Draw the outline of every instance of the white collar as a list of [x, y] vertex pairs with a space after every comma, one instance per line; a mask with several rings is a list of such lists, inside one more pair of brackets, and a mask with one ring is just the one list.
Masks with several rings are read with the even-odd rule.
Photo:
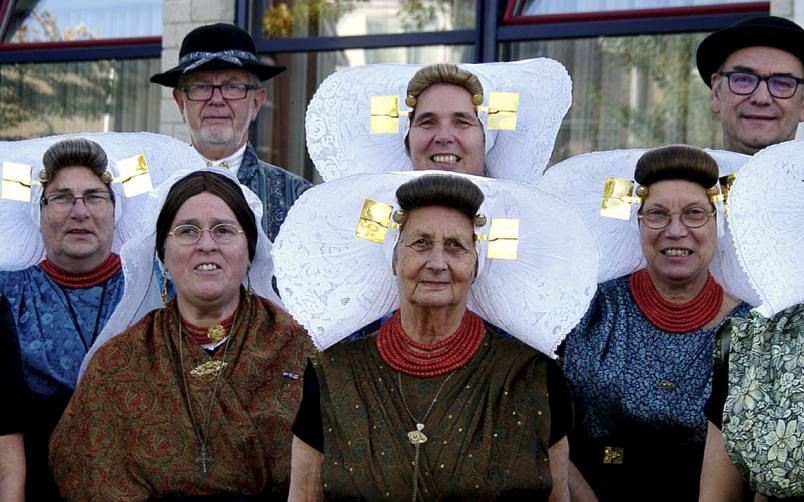
[[247, 144], [244, 145], [227, 157], [217, 160], [211, 160], [207, 158], [199, 152], [199, 154], [206, 163], [207, 167], [220, 167], [229, 170], [236, 175], [238, 172], [243, 160], [244, 154]]

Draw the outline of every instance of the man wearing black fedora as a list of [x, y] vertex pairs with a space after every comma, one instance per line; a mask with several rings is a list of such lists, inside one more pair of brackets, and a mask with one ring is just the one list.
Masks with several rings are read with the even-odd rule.
[[256, 118], [268, 95], [260, 83], [281, 73], [287, 67], [268, 65], [260, 61], [253, 40], [247, 32], [233, 25], [219, 23], [197, 27], [185, 36], [180, 49], [179, 64], [174, 68], [152, 76], [150, 81], [173, 89], [173, 96], [190, 131], [192, 144], [207, 164], [227, 168], [235, 171], [240, 182], [256, 193], [263, 203], [262, 225], [269, 239], [273, 241], [290, 207], [302, 192], [311, 186], [309, 182], [278, 167], [259, 160], [252, 145], [248, 143], [248, 128]]
[[697, 50], [697, 66], [702, 79], [712, 89], [711, 102], [713, 111], [720, 115], [724, 149], [752, 155], [766, 146], [793, 139], [799, 122], [804, 121], [804, 68], [804, 30], [794, 22], [775, 16], [763, 16], [748, 19], [710, 35], [702, 41]]

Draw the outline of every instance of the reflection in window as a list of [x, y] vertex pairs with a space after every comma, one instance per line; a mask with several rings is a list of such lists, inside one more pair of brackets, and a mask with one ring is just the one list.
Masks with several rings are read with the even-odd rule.
[[706, 33], [686, 33], [688, 34], [602, 38], [512, 43], [501, 46], [502, 60], [513, 60], [544, 56], [553, 58], [564, 64], [573, 80], [573, 103], [561, 127], [551, 163], [589, 151], [636, 147], [650, 147], [673, 143], [686, 143], [704, 147], [719, 148], [721, 141], [719, 121], [710, 108], [709, 89], [699, 77], [695, 63], [695, 50]]
[[638, 1], [630, 0], [597, 0], [593, 1], [583, 0], [525, 0], [518, 15], [538, 15], [593, 12], [626, 10], [672, 8], [698, 6], [751, 3], [756, 0], [642, 0]]
[[3, 125], [0, 134], [0, 140], [13, 140], [65, 133], [83, 132], [159, 130], [159, 113], [160, 89], [150, 84], [148, 78], [160, 69], [159, 59], [113, 61], [109, 60], [45, 64], [17, 64], [0, 66], [0, 121]]
[[254, 22], [261, 23], [253, 32], [261, 32], [265, 38], [348, 36], [471, 29], [475, 27], [476, 0], [267, 0], [253, 2], [253, 12], [262, 12]]
[[274, 61], [265, 57], [266, 62], [286, 65], [289, 69], [278, 77], [267, 82], [268, 103], [257, 119], [257, 127], [252, 128], [252, 139], [261, 159], [316, 181], [320, 181], [306, 152], [304, 121], [307, 105], [321, 82], [334, 71], [369, 63], [405, 63], [432, 64], [440, 62], [462, 63], [471, 62], [473, 54], [472, 46], [426, 46], [420, 47], [377, 49], [356, 49], [341, 51], [279, 54]]
[[18, 43], [81, 40], [151, 36], [159, 36], [162, 32], [162, 0], [117, 0], [113, 2], [106, 0], [19, 0], [13, 3], [12, 11], [6, 31], [0, 25], [0, 33], [4, 33], [3, 43]]

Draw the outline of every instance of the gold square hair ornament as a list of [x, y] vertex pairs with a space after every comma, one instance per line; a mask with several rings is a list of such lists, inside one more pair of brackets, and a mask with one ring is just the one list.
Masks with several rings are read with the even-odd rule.
[[489, 97], [488, 116], [488, 125], [489, 129], [504, 130], [516, 130], [518, 108], [519, 94], [515, 92], [492, 92]]
[[370, 134], [393, 134], [397, 133], [399, 126], [399, 116], [408, 114], [399, 110], [399, 96], [372, 96], [370, 113], [371, 117], [370, 124]]
[[0, 198], [9, 200], [13, 200], [23, 202], [29, 202], [31, 198], [31, 184], [32, 186], [31, 174], [32, 170], [30, 165], [4, 161], [2, 164], [2, 181], [0, 184]]
[[489, 242], [487, 256], [492, 259], [502, 259], [513, 260], [517, 259], [519, 230], [519, 219], [496, 218], [492, 218], [488, 238]]
[[607, 177], [604, 182], [602, 200], [600, 212], [601, 216], [629, 221], [632, 204], [641, 202], [641, 198], [632, 196], [634, 188], [635, 182], [629, 179], [612, 177]]
[[149, 167], [144, 154], [134, 156], [118, 161], [117, 165], [120, 176], [113, 181], [122, 183], [125, 197], [133, 197], [140, 194], [150, 192], [153, 188], [149, 171]]
[[370, 199], [365, 199], [359, 218], [355, 234], [356, 237], [362, 239], [381, 244], [384, 242], [385, 236], [388, 230], [391, 226], [391, 216], [394, 208], [390, 205]]

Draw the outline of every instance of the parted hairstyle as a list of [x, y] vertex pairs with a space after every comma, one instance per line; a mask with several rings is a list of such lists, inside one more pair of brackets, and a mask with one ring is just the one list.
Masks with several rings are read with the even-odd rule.
[[108, 161], [106, 153], [98, 143], [84, 138], [70, 138], [58, 142], [50, 146], [43, 155], [43, 161], [44, 175], [40, 175], [40, 181], [46, 183], [54, 178], [57, 171], [62, 168], [79, 166], [88, 168], [108, 185], [112, 181], [103, 175], [108, 171]]
[[156, 227], [156, 246], [159, 259], [164, 262], [165, 242], [176, 214], [184, 203], [192, 197], [207, 192], [221, 198], [232, 211], [247, 237], [249, 259], [253, 260], [255, 256], [258, 234], [255, 217], [239, 185], [227, 177], [217, 173], [206, 171], [197, 171], [176, 182], [170, 190], [158, 217]]
[[471, 220], [475, 217], [484, 199], [482, 191], [468, 179], [459, 176], [442, 174], [428, 174], [416, 178], [399, 186], [396, 192], [396, 196], [400, 209], [406, 213], [418, 208], [432, 206], [443, 206], [457, 210], [464, 214]]
[[719, 175], [719, 169], [715, 160], [708, 154], [700, 148], [681, 144], [676, 144], [655, 148], [647, 151], [638, 160], [635, 173], [635, 179], [641, 186], [648, 186], [659, 181], [680, 179], [689, 181], [700, 185], [705, 189], [712, 187], [717, 183]]
[[411, 79], [408, 84], [406, 95], [416, 98], [423, 92], [432, 85], [437, 84], [449, 84], [459, 86], [465, 88], [471, 96], [479, 95], [482, 99], [483, 93], [483, 89], [480, 81], [475, 75], [468, 71], [460, 68], [457, 65], [448, 63], [439, 63], [424, 67], [417, 71]]

